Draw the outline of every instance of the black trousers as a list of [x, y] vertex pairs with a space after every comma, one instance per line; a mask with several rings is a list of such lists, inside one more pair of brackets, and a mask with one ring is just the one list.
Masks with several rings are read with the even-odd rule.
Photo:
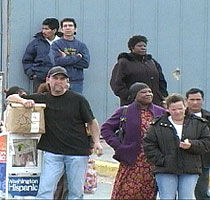
[[202, 173], [199, 177], [195, 190], [195, 194], [196, 200], [210, 200], [210, 196], [207, 195], [208, 188], [209, 182], [209, 168], [204, 168], [202, 169]]
[[36, 93], [38, 88], [41, 83], [45, 83], [45, 80], [42, 80], [36, 77], [33, 79], [33, 92]]

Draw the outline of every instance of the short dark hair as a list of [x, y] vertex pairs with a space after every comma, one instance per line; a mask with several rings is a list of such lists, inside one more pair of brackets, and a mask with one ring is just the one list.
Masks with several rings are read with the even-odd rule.
[[183, 97], [179, 94], [174, 93], [170, 95], [166, 98], [166, 105], [168, 109], [169, 107], [172, 103], [176, 103], [177, 102], [182, 101], [185, 106], [185, 102]]
[[73, 22], [75, 28], [77, 28], [77, 26], [76, 22], [74, 18], [64, 18], [61, 22], [61, 29], [63, 27], [63, 23], [66, 22]]
[[137, 43], [142, 42], [146, 43], [147, 45], [147, 41], [148, 41], [146, 37], [141, 35], [136, 35], [132, 37], [131, 37], [128, 42], [128, 46], [129, 50], [132, 50]]
[[190, 94], [194, 94], [199, 93], [201, 94], [202, 98], [204, 98], [204, 93], [201, 89], [197, 88], [192, 88], [186, 92], [186, 98], [188, 98]]
[[50, 27], [49, 28], [52, 30], [56, 29], [57, 30], [56, 33], [58, 31], [59, 27], [59, 21], [55, 18], [47, 18], [43, 21], [42, 25], [46, 25]]

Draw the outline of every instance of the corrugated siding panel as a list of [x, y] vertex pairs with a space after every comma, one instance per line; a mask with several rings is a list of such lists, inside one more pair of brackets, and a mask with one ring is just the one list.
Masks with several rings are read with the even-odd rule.
[[[163, 69], [165, 76], [170, 84], [170, 90], [173, 91], [179, 91], [180, 85], [180, 81], [178, 81], [173, 77], [172, 73], [177, 67], [181, 68], [182, 64], [181, 43], [181, 32], [182, 28], [181, 17], [180, 5], [179, 1], [170, 1], [170, 3], [166, 3], [165, 1], [160, 1], [158, 7], [158, 26], [157, 24], [158, 30], [157, 43], [158, 49], [158, 53], [157, 57], [155, 57], [161, 65]], [[151, 41], [149, 42], [155, 42], [155, 40]]]
[[[206, 7], [205, 0], [195, 1], [191, 3], [188, 1], [182, 1], [183, 13], [183, 67], [182, 90], [183, 92], [192, 87], [199, 87], [205, 89], [206, 75], [205, 71], [206, 65], [206, 61], [205, 63], [206, 57], [206, 36], [207, 32], [205, 29], [205, 25], [207, 17]], [[193, 82], [192, 80], [193, 77]]]
[[[116, 62], [118, 54], [124, 51], [128, 51], [127, 44], [129, 37], [136, 34], [141, 34], [147, 36], [148, 40], [148, 51], [161, 65], [168, 83], [169, 92], [180, 92], [184, 94], [186, 90], [192, 87], [201, 87], [206, 94], [206, 106], [210, 109], [210, 92], [208, 92], [210, 73], [208, 69], [210, 62], [209, 52], [210, 48], [208, 21], [210, 21], [209, 16], [209, 4], [208, 0], [174, 0], [170, 1], [166, 0], [128, 0], [126, 1], [118, 0], [33, 0], [10, 0], [10, 32], [9, 85], [19, 85], [29, 89], [29, 83], [28, 78], [24, 75], [21, 62], [22, 56], [29, 41], [31, 41], [33, 35], [40, 30], [41, 22], [48, 17], [56, 17], [60, 20], [65, 17], [75, 17], [78, 27], [78, 31], [76, 37], [86, 43], [90, 51], [91, 57], [91, 64], [89, 69], [85, 71], [85, 75], [84, 94], [88, 99], [98, 120], [102, 122], [109, 116], [118, 105], [118, 98], [114, 96], [110, 88], [109, 83], [112, 67]], [[181, 77], [179, 81], [174, 78], [172, 73], [178, 66], [181, 70]]]
[[107, 6], [108, 2], [103, 1], [93, 0], [91, 4], [87, 1], [84, 1], [84, 13], [83, 18], [84, 16], [83, 29], [83, 38], [90, 51], [91, 60], [89, 69], [85, 71], [84, 91], [85, 95], [89, 100], [97, 119], [101, 121], [106, 118], [106, 105], [107, 93], [107, 64], [108, 34], [107, 17], [108, 13]]
[[109, 13], [107, 17], [108, 27], [108, 37], [107, 62], [108, 75], [107, 82], [107, 111], [108, 116], [110, 115], [115, 108], [119, 106], [119, 99], [113, 95], [113, 93], [111, 90], [109, 83], [112, 69], [117, 60], [118, 54], [124, 51], [127, 51], [127, 41], [131, 34], [131, 30], [132, 26], [131, 19], [132, 14], [131, 11], [131, 5], [130, 1], [119, 1], [121, 0], [114, 1], [110, 0], [109, 2], [108, 9], [108, 13]]

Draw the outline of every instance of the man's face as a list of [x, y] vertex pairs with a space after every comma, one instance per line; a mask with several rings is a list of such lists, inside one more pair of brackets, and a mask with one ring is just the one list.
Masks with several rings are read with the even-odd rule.
[[63, 25], [61, 30], [64, 35], [65, 36], [69, 36], [67, 37], [74, 36], [74, 34], [76, 31], [76, 29], [73, 22], [65, 21], [67, 22], [63, 22]]
[[46, 25], [42, 25], [42, 33], [44, 37], [50, 40], [51, 40], [55, 37], [56, 29], [53, 29], [53, 30], [48, 27], [50, 26]]
[[137, 102], [143, 105], [150, 105], [148, 104], [152, 103], [153, 95], [152, 90], [150, 88], [146, 88], [141, 90], [137, 93], [135, 100], [136, 99]]
[[132, 52], [140, 55], [145, 55], [146, 53], [147, 47], [146, 49], [147, 45], [147, 44], [143, 42], [138, 42], [134, 47], [132, 50]]
[[62, 74], [57, 74], [53, 76], [51, 76], [48, 78], [47, 79], [47, 83], [49, 84], [51, 93], [53, 93], [51, 94], [55, 96], [59, 96], [63, 94], [64, 94], [69, 87], [69, 82], [67, 77]]
[[203, 99], [200, 92], [193, 94], [189, 94], [188, 98], [186, 99], [188, 107], [189, 110], [194, 113], [199, 112], [200, 112], [202, 107], [203, 101]]

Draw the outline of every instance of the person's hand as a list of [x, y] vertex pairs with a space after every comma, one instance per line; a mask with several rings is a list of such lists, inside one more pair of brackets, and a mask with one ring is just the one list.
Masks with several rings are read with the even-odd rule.
[[61, 57], [63, 58], [66, 57], [66, 52], [65, 54], [62, 50], [58, 49], [59, 52]]
[[25, 99], [23, 103], [24, 107], [29, 108], [31, 108], [35, 106], [35, 104], [34, 100], [27, 100]]
[[180, 142], [179, 145], [180, 148], [185, 149], [189, 149], [191, 146], [191, 144], [188, 139], [185, 139], [184, 142]]
[[97, 156], [101, 156], [103, 153], [103, 148], [100, 142], [96, 142], [98, 143], [94, 143], [94, 152], [95, 152]]

